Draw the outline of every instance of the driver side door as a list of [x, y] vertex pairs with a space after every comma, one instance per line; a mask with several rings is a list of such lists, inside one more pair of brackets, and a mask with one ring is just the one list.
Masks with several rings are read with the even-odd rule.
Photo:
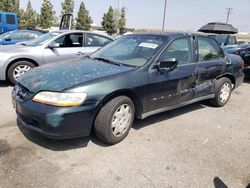
[[45, 48], [44, 53], [44, 63], [54, 63], [62, 61], [66, 61], [65, 62], [72, 60], [70, 59], [75, 59], [80, 58], [83, 53], [84, 49], [83, 44], [83, 33], [69, 33], [71, 34], [66, 34], [60, 37], [53, 42], [59, 44], [59, 47], [55, 48], [48, 48], [50, 47]]
[[194, 59], [193, 40], [194, 39], [190, 36], [175, 39], [162, 53], [154, 65], [159, 65], [160, 61], [166, 61], [175, 58], [178, 62], [177, 67], [173, 70], [165, 69], [167, 68], [158, 69], [154, 66], [149, 72], [149, 85], [148, 112], [164, 110], [164, 109], [173, 106], [192, 100], [194, 93], [195, 82], [197, 77], [197, 64]]

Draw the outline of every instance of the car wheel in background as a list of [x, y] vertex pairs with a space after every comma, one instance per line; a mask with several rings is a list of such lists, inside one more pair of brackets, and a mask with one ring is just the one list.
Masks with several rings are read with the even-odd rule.
[[134, 105], [130, 98], [129, 98], [125, 96], [120, 96], [111, 100], [102, 107], [97, 116], [95, 120], [94, 127], [96, 136], [102, 141], [108, 144], [115, 144], [123, 140], [128, 134], [131, 127], [133, 123], [135, 111]]
[[7, 76], [9, 81], [13, 84], [15, 84], [18, 78], [26, 72], [30, 70], [32, 68], [36, 66], [32, 63], [28, 61], [19, 61], [11, 65], [9, 69], [8, 68]]
[[232, 83], [230, 79], [225, 77], [222, 77], [216, 81], [215, 88], [215, 98], [210, 100], [210, 102], [213, 106], [217, 107], [221, 107], [225, 105], [228, 101], [231, 95], [232, 89]]

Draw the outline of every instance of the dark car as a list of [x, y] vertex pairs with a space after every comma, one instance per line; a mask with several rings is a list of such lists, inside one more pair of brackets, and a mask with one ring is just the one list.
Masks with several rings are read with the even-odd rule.
[[0, 35], [0, 45], [7, 45], [16, 44], [16, 43], [28, 41], [34, 39], [43, 34], [44, 33], [38, 32], [40, 31], [26, 30], [13, 30], [15, 31], [10, 31]]
[[225, 49], [225, 51], [231, 54], [235, 54], [241, 56], [244, 62], [244, 72], [245, 72], [247, 77], [249, 77], [250, 75], [250, 45], [248, 44], [242, 44], [238, 46], [239, 47]]
[[98, 138], [107, 143], [112, 144], [118, 143], [126, 137], [133, 123], [134, 117], [142, 119], [152, 115], [200, 101], [209, 99], [212, 105], [220, 107], [224, 106], [230, 98], [231, 91], [236, 88], [242, 83], [244, 76], [242, 59], [238, 56], [225, 54], [216, 41], [208, 36], [180, 33], [164, 33], [160, 34], [136, 34], [124, 36], [112, 42], [88, 57], [84, 57], [81, 61], [45, 65], [31, 70], [21, 77], [12, 92], [13, 103], [16, 110], [18, 125], [32, 130], [51, 138], [60, 139], [88, 136], [93, 128]]

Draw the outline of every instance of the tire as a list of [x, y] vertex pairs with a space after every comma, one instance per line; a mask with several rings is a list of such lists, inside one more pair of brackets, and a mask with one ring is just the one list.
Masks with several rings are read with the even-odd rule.
[[104, 143], [112, 145], [118, 143], [124, 139], [128, 134], [131, 127], [133, 123], [135, 111], [134, 105], [131, 99], [125, 96], [120, 96], [111, 100], [102, 107], [97, 116], [94, 123], [94, 127], [95, 133], [98, 139], [104, 142]]
[[[16, 62], [10, 66], [7, 73], [7, 77], [9, 81], [13, 84], [14, 84], [18, 81], [17, 80], [19, 77], [20, 76], [26, 72], [31, 68], [35, 67], [36, 66], [32, 63], [28, 61], [20, 61]], [[20, 69], [19, 76], [18, 75], [17, 70], [19, 66]]]
[[225, 105], [228, 101], [230, 98], [232, 90], [232, 83], [230, 79], [225, 77], [222, 77], [216, 81], [215, 88], [215, 98], [214, 98], [209, 101], [211, 105], [217, 107], [221, 107]]

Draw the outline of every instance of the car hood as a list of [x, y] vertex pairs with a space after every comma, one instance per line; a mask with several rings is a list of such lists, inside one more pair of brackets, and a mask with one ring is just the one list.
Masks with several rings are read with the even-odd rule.
[[123, 66], [112, 64], [106, 63], [102, 61], [94, 60], [87, 58], [83, 58], [85, 59], [65, 62], [48, 64], [33, 69], [24, 74], [18, 81], [21, 85], [28, 89], [30, 92], [37, 93], [40, 91], [55, 91], [59, 92], [77, 85], [81, 84], [108, 76], [112, 76], [116, 74], [128, 71], [134, 68], [133, 67]]
[[29, 50], [34, 47], [28, 46], [27, 46], [19, 44], [13, 44], [15, 45], [11, 45], [11, 47], [7, 45], [4, 45], [0, 46], [0, 52], [12, 53], [21, 52], [29, 51]]

